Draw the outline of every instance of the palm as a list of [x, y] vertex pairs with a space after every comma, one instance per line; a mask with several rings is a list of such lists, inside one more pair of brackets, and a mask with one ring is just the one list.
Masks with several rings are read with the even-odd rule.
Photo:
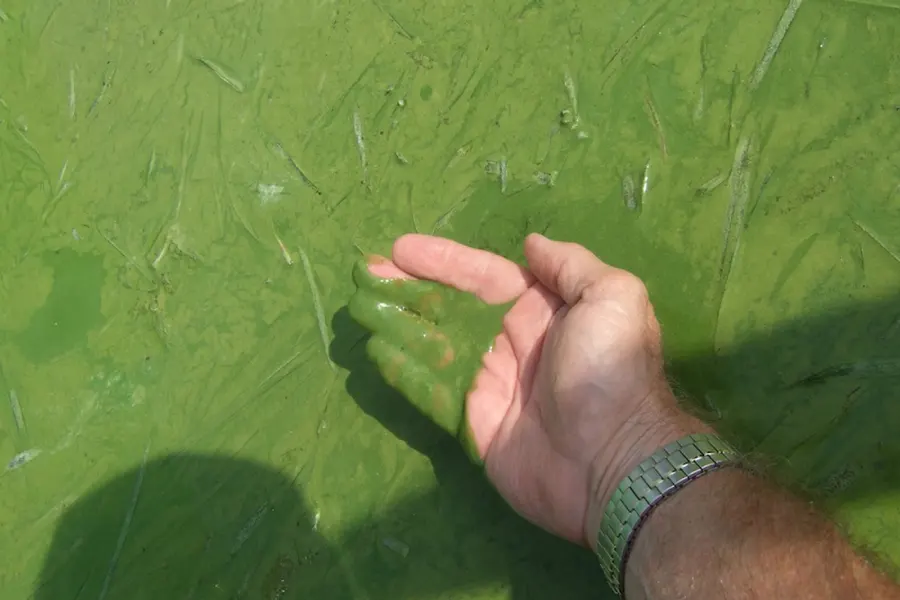
[[433, 280], [477, 295], [482, 301], [493, 304], [516, 301], [504, 317], [502, 330], [495, 340], [493, 349], [483, 357], [483, 364], [466, 399], [466, 414], [475, 448], [485, 463], [487, 474], [500, 493], [526, 518], [570, 540], [581, 542], [587, 483], [582, 466], [562, 453], [554, 444], [542, 419], [541, 401], [549, 398], [549, 378], [541, 376], [538, 367], [548, 330], [561, 327], [562, 301], [539, 283], [525, 270], [502, 257], [437, 238], [407, 235], [395, 244], [392, 261], [371, 268], [377, 276], [393, 278], [402, 277]]

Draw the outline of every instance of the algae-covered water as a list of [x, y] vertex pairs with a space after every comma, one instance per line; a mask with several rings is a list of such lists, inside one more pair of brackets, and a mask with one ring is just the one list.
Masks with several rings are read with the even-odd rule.
[[0, 524], [0, 598], [158, 598], [611, 598], [589, 554], [549, 538], [512, 515], [455, 445], [388, 388], [364, 357], [363, 333], [347, 316], [351, 268], [360, 251], [387, 252], [394, 237], [408, 231], [434, 232], [521, 259], [521, 240], [530, 231], [579, 242], [646, 279], [661, 318], [673, 380], [743, 447], [760, 453], [785, 480], [815, 494], [861, 546], [900, 565], [900, 158], [900, 4], [895, 0], [777, 0], [741, 4], [716, 2], [524, 0], [434, 2], [387, 0], [155, 0], [151, 2], [0, 0]]

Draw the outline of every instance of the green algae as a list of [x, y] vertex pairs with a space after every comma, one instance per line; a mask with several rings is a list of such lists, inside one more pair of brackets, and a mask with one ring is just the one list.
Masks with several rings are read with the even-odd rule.
[[353, 274], [357, 288], [348, 305], [349, 314], [361, 325], [373, 334], [366, 344], [367, 353], [390, 385], [401, 393], [421, 412], [442, 429], [459, 440], [477, 463], [481, 459], [471, 451], [474, 446], [465, 416], [466, 397], [482, 364], [482, 356], [490, 350], [495, 338], [502, 328], [502, 318], [510, 305], [489, 306], [474, 296], [433, 282], [382, 279], [370, 274], [366, 261], [359, 261], [354, 268]]
[[83, 345], [87, 340], [88, 332], [101, 324], [104, 320], [100, 311], [100, 292], [104, 277], [102, 263], [98, 256], [80, 255], [70, 249], [62, 249], [43, 260], [53, 271], [53, 286], [43, 305], [33, 315], [26, 328], [18, 334], [18, 344], [27, 359], [34, 362], [42, 362]]
[[[596, 7], [574, 3], [298, 2], [164, 1], [142, 4], [6, 0], [0, 17], [0, 399], [14, 391], [24, 429], [11, 408], [0, 411], [0, 461], [40, 449], [29, 463], [0, 476], [0, 589], [11, 598], [99, 596], [143, 470], [131, 523], [108, 584], [107, 597], [335, 597], [596, 598], [600, 577], [590, 556], [533, 530], [508, 511], [457, 447], [385, 382], [366, 354], [366, 334], [347, 314], [359, 248], [388, 255], [392, 238], [410, 231], [434, 232], [523, 261], [521, 242], [531, 230], [578, 242], [646, 280], [663, 326], [669, 369], [680, 390], [744, 448], [769, 457], [785, 480], [815, 495], [860, 545], [898, 564], [896, 361], [900, 354], [898, 236], [899, 12], [891, 0], [805, 2], [780, 35], [787, 0], [745, 8], [708, 2], [685, 6], [649, 0]], [[731, 172], [740, 140], [753, 140], [753, 153], [737, 179]], [[623, 201], [623, 178], [630, 175], [641, 210], [630, 211]], [[353, 116], [364, 136], [367, 170], [363, 178]], [[383, 539], [399, 540], [410, 549], [406, 558], [384, 549]], [[440, 318], [455, 322], [476, 307], [454, 312], [447, 306]], [[578, 128], [559, 124], [564, 110], [576, 112]], [[467, 361], [473, 365], [484, 339], [472, 339]], [[192, 59], [201, 56], [218, 66], [225, 78]], [[730, 258], [727, 278], [720, 277], [724, 245]], [[259, 189], [282, 190], [264, 202]], [[727, 219], [732, 203], [744, 220]]]

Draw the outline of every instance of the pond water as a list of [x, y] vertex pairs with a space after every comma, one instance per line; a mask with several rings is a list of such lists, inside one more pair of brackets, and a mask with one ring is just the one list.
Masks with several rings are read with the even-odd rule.
[[388, 388], [365, 358], [362, 332], [347, 316], [351, 268], [360, 251], [386, 253], [397, 234], [431, 231], [522, 260], [521, 241], [531, 231], [581, 243], [646, 280], [661, 319], [673, 381], [744, 449], [757, 452], [779, 478], [816, 496], [858, 543], [893, 566], [900, 557], [900, 191], [900, 0], [767, 0], [743, 7], [719, 2], [520, 0], [435, 2], [387, 0], [155, 0], [151, 2], [0, 0], [0, 541], [2, 598], [467, 598], [612, 598], [591, 555], [535, 531], [507, 509], [457, 447]]

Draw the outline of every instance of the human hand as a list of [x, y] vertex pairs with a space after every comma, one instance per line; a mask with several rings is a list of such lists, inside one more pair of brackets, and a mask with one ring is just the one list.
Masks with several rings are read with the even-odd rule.
[[[359, 290], [350, 303], [351, 315], [374, 333], [368, 344], [368, 352], [388, 381], [441, 427], [458, 436], [474, 458], [483, 460], [487, 476], [512, 507], [535, 524], [571, 541], [592, 545], [607, 501], [620, 480], [644, 458], [666, 443], [707, 428], [678, 410], [663, 372], [659, 328], [643, 284], [633, 275], [605, 264], [584, 248], [531, 234], [524, 244], [528, 270], [496, 255], [440, 238], [410, 234], [395, 241], [391, 260], [377, 259], [354, 273]], [[514, 303], [502, 319], [502, 329], [487, 353], [457, 331], [444, 328], [448, 309], [434, 281], [470, 293], [488, 305]], [[473, 355], [483, 352], [480, 363], [466, 369]]]

